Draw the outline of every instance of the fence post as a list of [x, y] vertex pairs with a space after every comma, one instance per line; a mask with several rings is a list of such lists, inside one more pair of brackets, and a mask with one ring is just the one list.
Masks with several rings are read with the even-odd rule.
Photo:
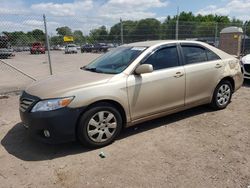
[[177, 41], [179, 38], [178, 34], [179, 36], [179, 5], [177, 8], [177, 13], [176, 26], [176, 34], [175, 37]]
[[214, 41], [214, 45], [216, 45], [217, 38], [218, 32], [218, 22], [216, 22], [215, 25], [215, 34]]
[[121, 44], [123, 44], [123, 26], [122, 19], [120, 17], [120, 21], [121, 31]]
[[52, 72], [51, 60], [50, 55], [50, 47], [48, 34], [47, 29], [46, 17], [44, 13], [43, 16], [44, 24], [46, 39], [48, 54], [48, 59], [49, 63], [50, 75], [54, 74]]
[[246, 54], [245, 53], [245, 43], [246, 39], [245, 41], [246, 37], [246, 33], [247, 27], [248, 22], [246, 21], [243, 26], [243, 35], [244, 39], [243, 37], [242, 51], [242, 55]]

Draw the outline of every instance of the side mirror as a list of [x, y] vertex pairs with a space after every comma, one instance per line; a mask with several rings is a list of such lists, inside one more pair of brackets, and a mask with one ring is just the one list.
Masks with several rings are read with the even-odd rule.
[[149, 73], [153, 72], [153, 66], [150, 64], [141, 64], [143, 65], [139, 65], [135, 70], [135, 73], [139, 75], [140, 74]]

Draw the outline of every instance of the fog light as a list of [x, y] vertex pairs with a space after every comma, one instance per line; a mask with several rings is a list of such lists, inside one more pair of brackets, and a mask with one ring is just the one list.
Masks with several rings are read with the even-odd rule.
[[50, 138], [50, 132], [47, 130], [42, 131], [44, 132], [44, 136], [48, 138], [49, 136]]

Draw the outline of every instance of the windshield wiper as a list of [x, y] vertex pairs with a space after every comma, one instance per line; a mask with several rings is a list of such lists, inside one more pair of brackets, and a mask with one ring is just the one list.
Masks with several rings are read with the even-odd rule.
[[82, 70], [87, 70], [93, 72], [100, 73], [104, 73], [102, 71], [98, 70], [95, 68], [93, 68], [81, 67]]

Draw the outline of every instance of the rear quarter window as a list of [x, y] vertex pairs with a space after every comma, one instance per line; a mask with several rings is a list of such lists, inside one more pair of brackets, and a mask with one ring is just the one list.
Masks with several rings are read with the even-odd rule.
[[208, 61], [218, 60], [221, 59], [218, 55], [211, 51], [207, 49], [207, 57]]

